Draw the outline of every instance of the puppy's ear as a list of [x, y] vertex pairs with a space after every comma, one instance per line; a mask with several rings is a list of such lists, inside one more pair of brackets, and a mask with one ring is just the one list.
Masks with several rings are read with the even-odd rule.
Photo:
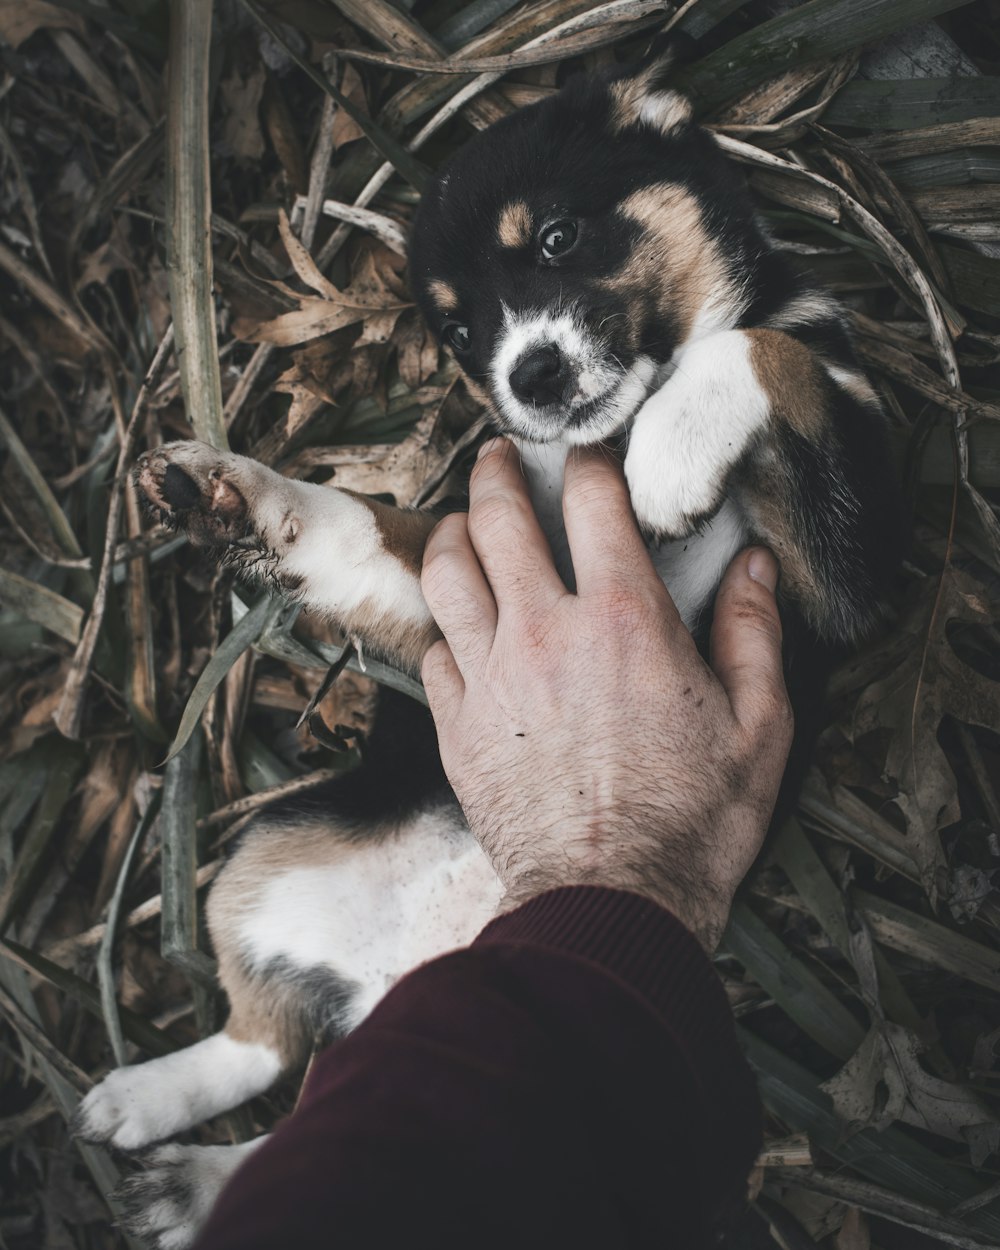
[[636, 65], [614, 75], [609, 82], [612, 105], [612, 122], [614, 130], [619, 131], [631, 126], [648, 125], [666, 135], [675, 134], [691, 121], [693, 114], [692, 106], [688, 98], [667, 86], [672, 70], [686, 59], [686, 40], [675, 38], [654, 40], [647, 56]]

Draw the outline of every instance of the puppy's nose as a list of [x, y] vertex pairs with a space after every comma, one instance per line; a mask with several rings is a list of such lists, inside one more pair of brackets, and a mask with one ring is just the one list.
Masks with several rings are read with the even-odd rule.
[[509, 375], [510, 386], [517, 397], [526, 402], [538, 404], [556, 403], [563, 400], [567, 372], [564, 360], [557, 345], [549, 343], [536, 348], [520, 361]]

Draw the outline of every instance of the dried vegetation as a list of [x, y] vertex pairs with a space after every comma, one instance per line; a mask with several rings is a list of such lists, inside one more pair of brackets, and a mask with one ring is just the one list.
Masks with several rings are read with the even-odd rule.
[[[479, 406], [423, 329], [405, 288], [406, 227], [426, 172], [475, 129], [553, 91], [568, 72], [634, 53], [667, 21], [697, 41], [679, 80], [747, 173], [774, 236], [851, 306], [861, 352], [890, 409], [899, 464], [916, 517], [914, 549], [894, 591], [896, 620], [832, 680], [817, 756], [796, 816], [779, 833], [735, 914], [720, 964], [768, 1110], [767, 1148], [754, 1178], [746, 1245], [846, 1249], [1000, 1245], [1000, 900], [992, 883], [1000, 858], [1000, 79], [1000, 4], [993, 0], [814, 0], [802, 5], [690, 0], [679, 9], [649, 0], [416, 0], [172, 1], [0, 0], [0, 922], [0, 1242], [11, 1249], [120, 1246], [106, 1201], [124, 1161], [69, 1140], [62, 1118], [109, 1063], [166, 1052], [211, 1028], [218, 1011], [197, 903], [239, 818], [275, 789], [351, 765], [368, 715], [371, 680], [406, 681], [374, 664], [360, 677], [351, 651], [278, 605], [234, 587], [172, 534], [144, 526], [125, 472], [138, 449], [189, 434], [247, 451], [280, 469], [415, 503], [443, 495], [485, 426]], [[237, 1139], [269, 1124], [295, 1097], [289, 1089], [204, 1129], [203, 1140]]]

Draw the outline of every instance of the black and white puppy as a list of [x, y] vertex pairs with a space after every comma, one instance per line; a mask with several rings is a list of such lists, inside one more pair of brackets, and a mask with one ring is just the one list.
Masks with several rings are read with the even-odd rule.
[[[430, 186], [421, 204], [412, 241], [411, 284], [428, 321], [495, 409], [497, 426], [518, 444], [536, 505], [566, 578], [571, 579], [560, 515], [563, 464], [572, 447], [619, 438], [636, 517], [650, 536], [652, 556], [688, 626], [701, 631], [719, 581], [734, 553], [750, 542], [766, 542], [781, 560], [784, 617], [805, 647], [850, 644], [872, 627], [900, 551], [900, 516], [878, 398], [856, 362], [837, 301], [794, 274], [757, 224], [740, 176], [691, 117], [689, 102], [662, 84], [662, 63], [626, 72], [576, 76], [560, 93], [505, 120], [473, 139]], [[84, 1099], [77, 1126], [84, 1136], [130, 1150], [164, 1140], [265, 1090], [320, 1040], [357, 1024], [397, 978], [420, 962], [470, 940], [495, 911], [501, 888], [442, 778], [431, 725], [416, 704], [397, 698], [377, 724], [363, 768], [332, 785], [258, 814], [210, 892], [208, 922], [231, 1012], [224, 1031], [177, 1054], [113, 1072]], [[335, 621], [365, 646], [413, 672], [437, 632], [420, 592], [420, 557], [434, 518], [324, 486], [288, 480], [249, 459], [186, 441], [144, 455], [137, 480], [153, 507], [245, 570]], [[163, 1250], [188, 1246], [226, 1177], [256, 1143], [235, 1147], [163, 1146], [144, 1175], [127, 1183], [137, 1230]]]

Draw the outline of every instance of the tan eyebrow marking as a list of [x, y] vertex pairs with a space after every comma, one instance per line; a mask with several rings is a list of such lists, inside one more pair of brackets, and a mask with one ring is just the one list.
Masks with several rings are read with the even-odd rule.
[[500, 215], [497, 232], [499, 241], [504, 247], [513, 248], [523, 247], [530, 242], [532, 229], [531, 213], [525, 201], [515, 201], [506, 205]]
[[430, 295], [441, 311], [446, 312], [454, 311], [458, 306], [458, 295], [454, 288], [444, 280], [434, 279], [429, 283], [428, 288]]

